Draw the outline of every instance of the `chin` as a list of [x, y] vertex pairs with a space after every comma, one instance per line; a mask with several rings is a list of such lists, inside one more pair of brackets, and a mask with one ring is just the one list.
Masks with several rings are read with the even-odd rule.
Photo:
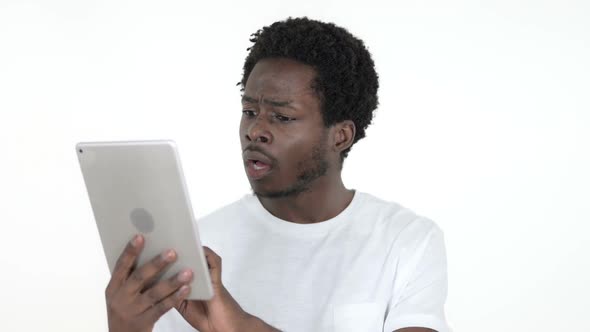
[[274, 194], [281, 191], [275, 188], [269, 188], [265, 186], [262, 186], [258, 184], [253, 184], [252, 183], [251, 188], [253, 194], [259, 197], [271, 197], [276, 195]]
[[288, 188], [275, 188], [271, 189], [267, 188], [260, 188], [260, 186], [252, 186], [252, 191], [255, 196], [263, 198], [279, 199], [280, 198], [295, 197], [304, 192], [308, 191], [309, 188], [302, 186], [295, 186]]

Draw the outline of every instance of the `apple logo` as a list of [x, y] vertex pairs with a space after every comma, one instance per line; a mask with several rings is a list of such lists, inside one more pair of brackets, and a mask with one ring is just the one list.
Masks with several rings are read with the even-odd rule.
[[135, 228], [142, 233], [149, 233], [153, 231], [155, 224], [152, 216], [146, 209], [140, 208], [136, 208], [131, 211], [130, 216], [131, 221]]

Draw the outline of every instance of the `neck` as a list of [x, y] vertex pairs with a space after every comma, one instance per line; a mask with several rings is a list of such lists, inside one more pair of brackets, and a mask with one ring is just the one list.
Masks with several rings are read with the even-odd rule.
[[318, 179], [311, 184], [309, 189], [296, 195], [280, 198], [276, 198], [258, 197], [261, 203], [265, 209], [278, 218], [296, 223], [307, 224], [321, 222], [333, 218], [342, 212], [350, 203], [354, 195], [354, 191], [346, 189], [339, 174], [331, 178], [327, 175]]

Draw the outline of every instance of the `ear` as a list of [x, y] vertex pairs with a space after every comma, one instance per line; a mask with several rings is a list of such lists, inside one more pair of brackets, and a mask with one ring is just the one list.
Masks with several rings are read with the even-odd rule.
[[332, 140], [331, 149], [339, 154], [344, 150], [350, 147], [353, 143], [355, 136], [356, 132], [356, 128], [354, 122], [350, 120], [345, 120], [334, 125], [331, 129], [331, 134]]

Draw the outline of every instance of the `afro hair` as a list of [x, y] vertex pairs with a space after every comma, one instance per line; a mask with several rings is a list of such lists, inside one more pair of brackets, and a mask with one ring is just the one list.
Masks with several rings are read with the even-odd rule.
[[[313, 67], [316, 72], [316, 77], [312, 85], [320, 99], [324, 124], [327, 128], [346, 119], [354, 122], [356, 129], [353, 145], [366, 135], [365, 131], [370, 124], [378, 104], [378, 76], [370, 53], [361, 40], [355, 37], [345, 29], [332, 24], [304, 18], [288, 18], [261, 29], [252, 35], [250, 41], [254, 43], [250, 48], [244, 64], [241, 85], [244, 90], [249, 76], [257, 62], [266, 58], [288, 58]], [[352, 146], [341, 152], [342, 162], [347, 155]]]

